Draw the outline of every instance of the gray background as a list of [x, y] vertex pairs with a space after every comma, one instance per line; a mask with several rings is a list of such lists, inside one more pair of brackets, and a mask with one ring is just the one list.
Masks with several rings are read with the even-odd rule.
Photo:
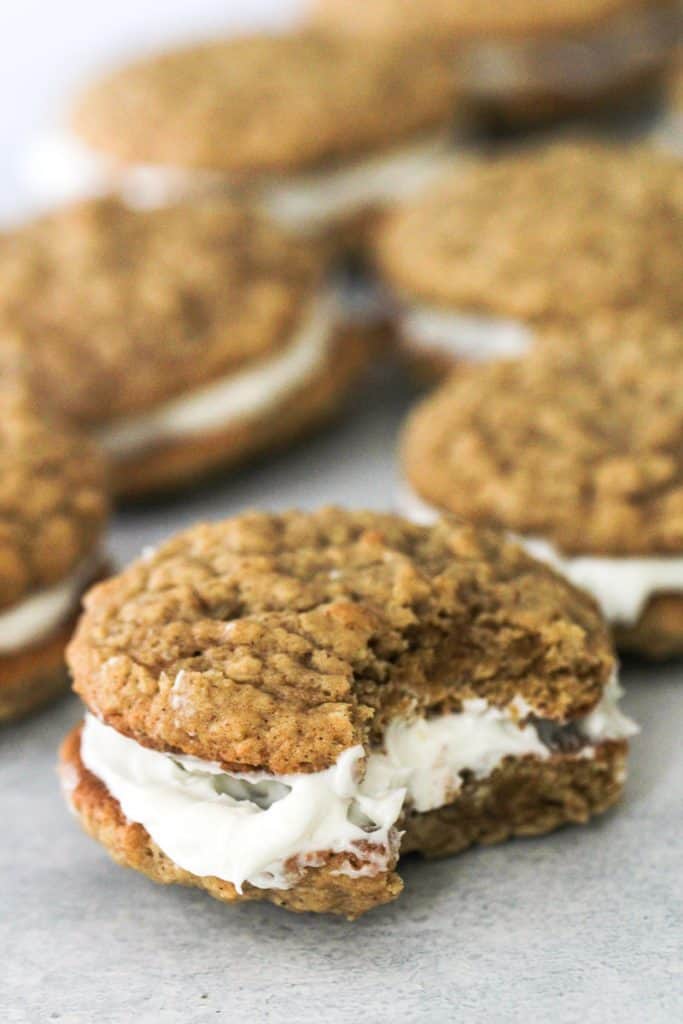
[[[159, 887], [112, 864], [100, 848], [82, 835], [60, 799], [55, 772], [56, 745], [81, 712], [71, 697], [27, 721], [0, 731], [0, 1019], [11, 1024], [57, 1021], [80, 1024], [138, 1021], [183, 1024], [223, 1019], [244, 1022], [506, 1022], [551, 1020], [557, 1024], [668, 1024], [683, 1018], [683, 743], [683, 673], [680, 667], [655, 668], [625, 666], [626, 708], [644, 727], [633, 747], [630, 781], [621, 807], [586, 829], [569, 829], [543, 839], [519, 841], [430, 865], [411, 859], [401, 868], [407, 887], [399, 901], [354, 923], [294, 916], [269, 906], [224, 907], [198, 892]], [[0, 16], [0, 215], [12, 218], [28, 208], [19, 188], [20, 149], [79, 76], [120, 54], [250, 18], [252, 23], [290, 16], [292, 4], [120, 0], [112, 6], [64, 0], [57, 5], [28, 0]], [[315, 506], [325, 501], [384, 508], [393, 502], [395, 433], [412, 397], [397, 375], [387, 369], [358, 394], [342, 424], [297, 449], [186, 499], [117, 516], [110, 550], [120, 563], [184, 524], [253, 507]]]

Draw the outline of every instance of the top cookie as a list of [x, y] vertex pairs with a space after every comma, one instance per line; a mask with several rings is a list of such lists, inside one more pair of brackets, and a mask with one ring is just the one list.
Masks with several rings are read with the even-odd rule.
[[455, 88], [452, 62], [432, 56], [427, 59], [419, 46], [361, 44], [307, 33], [278, 36], [261, 35], [218, 41], [146, 59], [118, 71], [91, 88], [78, 101], [71, 120], [75, 133], [92, 147], [126, 163], [144, 163], [223, 171], [234, 175], [297, 171], [387, 147], [419, 132], [447, 124], [453, 111]]
[[107, 505], [103, 462], [93, 445], [61, 426], [46, 420], [43, 412], [24, 391], [3, 375], [0, 385], [0, 609], [11, 607], [34, 592], [60, 582], [86, 557], [92, 553], [105, 524]]
[[680, 554], [683, 549], [683, 346], [678, 335], [604, 346], [598, 338], [580, 345], [570, 332], [524, 360], [459, 368], [442, 388], [420, 405], [409, 420], [402, 445], [407, 479], [425, 501], [482, 523], [495, 524], [520, 535], [544, 537], [566, 554], [631, 555]]
[[683, 164], [675, 158], [651, 149], [618, 147], [588, 142], [559, 144], [464, 164], [428, 193], [388, 218], [376, 242], [377, 261], [388, 282], [402, 297], [468, 312], [479, 312], [528, 321], [585, 318], [598, 310], [649, 307], [676, 321], [683, 313]]
[[115, 200], [98, 200], [65, 209], [0, 238], [0, 321], [23, 350], [25, 369], [37, 394], [74, 421], [90, 425], [140, 410], [268, 357], [290, 342], [317, 291], [325, 268], [317, 247], [294, 240], [264, 220], [227, 201], [209, 201], [148, 211], [132, 211]]
[[546, 0], [540, 4], [537, 0], [447, 0], [421, 0], [420, 4], [411, 0], [315, 0], [313, 16], [315, 21], [324, 26], [354, 33], [368, 33], [409, 37], [424, 35], [443, 39], [444, 34], [456, 39], [479, 35], [528, 35], [570, 31], [597, 25], [615, 15], [628, 11], [672, 6], [668, 0]]
[[132, 565], [126, 572], [92, 590], [69, 654], [76, 688], [93, 711], [116, 730], [149, 747], [194, 755], [223, 763], [227, 770], [263, 769], [274, 774], [321, 770], [333, 764], [340, 752], [362, 741], [379, 743], [389, 718], [459, 710], [463, 701], [476, 696], [505, 707], [519, 694], [541, 715], [563, 720], [583, 715], [599, 701], [613, 666], [606, 630], [591, 600], [496, 534], [447, 521], [426, 529], [392, 516], [330, 508], [314, 513], [252, 514], [189, 529]]

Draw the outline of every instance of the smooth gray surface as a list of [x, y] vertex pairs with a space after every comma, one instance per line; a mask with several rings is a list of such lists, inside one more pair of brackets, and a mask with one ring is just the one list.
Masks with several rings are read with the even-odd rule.
[[[623, 806], [588, 828], [568, 829], [544, 839], [519, 841], [434, 864], [411, 859], [402, 870], [407, 887], [399, 901], [354, 923], [294, 916], [270, 906], [223, 907], [200, 893], [158, 886], [111, 863], [103, 850], [82, 834], [61, 800], [54, 771], [57, 743], [81, 712], [71, 697], [31, 720], [0, 732], [0, 950], [0, 1020], [13, 1024], [58, 1020], [70, 1024], [123, 1024], [133, 1020], [173, 1024], [225, 1020], [303, 1024], [466, 1021], [483, 1022], [552, 1021], [556, 1024], [670, 1024], [681, 1019], [683, 918], [682, 881], [683, 671], [672, 668], [626, 670], [627, 708], [643, 725], [643, 735], [634, 743], [631, 776]], [[117, 518], [112, 547], [121, 560], [196, 517], [214, 518], [250, 506], [309, 506], [328, 501], [385, 508], [392, 501], [394, 433], [410, 396], [391, 375], [361, 394], [341, 428], [191, 499]]]

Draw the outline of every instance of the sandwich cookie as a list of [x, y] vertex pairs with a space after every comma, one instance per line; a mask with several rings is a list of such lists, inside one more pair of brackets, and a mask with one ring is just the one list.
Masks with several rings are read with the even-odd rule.
[[76, 688], [88, 707], [85, 722], [68, 736], [61, 750], [61, 769], [66, 797], [84, 826], [120, 862], [160, 882], [197, 886], [224, 901], [268, 900], [292, 910], [339, 913], [351, 918], [398, 896], [403, 884], [394, 869], [400, 852], [415, 851], [431, 856], [585, 820], [614, 803], [623, 787], [627, 742], [635, 727], [619, 712], [615, 666], [606, 630], [591, 599], [497, 534], [448, 521], [427, 529], [390, 515], [327, 509], [315, 513], [249, 514], [187, 530], [146, 555], [118, 577], [92, 590], [68, 657]]
[[64, 651], [74, 624], [83, 591], [106, 569], [101, 543], [107, 511], [103, 460], [88, 441], [45, 419], [30, 399], [4, 378], [0, 384], [0, 722], [26, 714], [68, 687]]
[[207, 200], [150, 211], [133, 211], [116, 199], [93, 200], [50, 215], [0, 239], [0, 321], [8, 321], [23, 340], [25, 371], [40, 398], [96, 437], [110, 458], [115, 491], [130, 498], [185, 484], [218, 467], [225, 467], [288, 442], [336, 410], [368, 358], [360, 334], [341, 328], [336, 298], [326, 281], [324, 262], [315, 244], [294, 240], [265, 220], [226, 200]]
[[545, 119], [635, 99], [648, 86], [657, 84], [682, 32], [681, 6], [674, 0], [561, 0], [541, 3], [531, 0], [425, 0], [417, 5], [409, 0], [313, 0], [312, 20], [321, 27], [357, 37], [417, 39], [430, 43], [434, 50], [450, 52], [456, 63], [464, 95], [488, 114], [509, 122]]
[[683, 165], [672, 156], [643, 147], [628, 148], [585, 141], [531, 149], [490, 159], [465, 162], [420, 198], [387, 217], [376, 234], [375, 254], [377, 266], [395, 300], [397, 329], [405, 352], [424, 375], [437, 378], [459, 361], [521, 356], [531, 348], [538, 326], [550, 321], [584, 324], [596, 315], [646, 308], [662, 318], [680, 322], [683, 305]]
[[618, 646], [655, 659], [683, 655], [683, 350], [680, 333], [658, 347], [654, 337], [648, 343], [576, 346], [570, 336], [523, 360], [462, 367], [411, 415], [403, 439], [403, 460], [406, 483], [401, 502], [402, 511], [421, 522], [433, 521], [442, 512], [453, 512], [480, 524], [494, 524], [510, 532], [536, 557], [547, 562], [594, 596], [613, 628]]
[[308, 33], [291, 35], [243, 37], [213, 42], [146, 59], [117, 71], [85, 91], [75, 102], [67, 129], [35, 147], [28, 172], [39, 199], [53, 202], [116, 190], [134, 206], [155, 206], [205, 192], [242, 192], [282, 226], [295, 233], [333, 233], [365, 221], [369, 211], [412, 194], [431, 181], [449, 161], [456, 110], [456, 89], [451, 61], [426, 57], [422, 46], [365, 44]]

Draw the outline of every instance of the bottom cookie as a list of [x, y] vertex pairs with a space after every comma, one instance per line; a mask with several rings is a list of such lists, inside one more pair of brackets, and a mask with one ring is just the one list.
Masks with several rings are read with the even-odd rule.
[[69, 734], [62, 745], [60, 771], [64, 793], [87, 833], [104, 845], [117, 863], [139, 871], [160, 884], [176, 883], [205, 889], [211, 896], [226, 902], [266, 900], [291, 910], [341, 914], [352, 920], [368, 910], [397, 898], [404, 885], [394, 870], [399, 855], [418, 853], [431, 858], [457, 853], [476, 843], [493, 844], [511, 837], [543, 834], [566, 824], [583, 823], [612, 806], [622, 794], [628, 745], [625, 741], [606, 741], [592, 748], [590, 755], [557, 753], [544, 762], [535, 757], [509, 757], [486, 778], [466, 777], [457, 799], [443, 807], [423, 813], [407, 812], [399, 822], [400, 847], [384, 851], [380, 859], [388, 869], [369, 874], [368, 862], [357, 861], [357, 871], [348, 871], [349, 853], [322, 853], [300, 873], [295, 885], [288, 889], [261, 889], [246, 883], [241, 893], [230, 883], [214, 877], [199, 877], [179, 867], [158, 848], [143, 826], [126, 820], [118, 803], [102, 782], [83, 765], [80, 753], [80, 726]]
[[434, 387], [444, 380], [458, 365], [458, 361], [436, 349], [419, 349], [402, 340], [398, 346], [398, 351], [401, 361], [416, 384], [421, 388], [429, 388]]
[[531, 836], [546, 833], [567, 824], [584, 824], [594, 815], [604, 812], [618, 800], [622, 791], [626, 768], [627, 746], [626, 741], [609, 741], [596, 746], [591, 757], [580, 757], [558, 754], [548, 761], [540, 763], [534, 758], [509, 758], [486, 779], [467, 778], [455, 802], [425, 813], [408, 814], [404, 825], [405, 833], [401, 843], [401, 855], [416, 852], [431, 858], [458, 853], [475, 844], [494, 844], [515, 836]]
[[639, 655], [652, 660], [665, 660], [683, 656], [683, 593], [661, 593], [651, 598], [635, 624], [631, 625], [615, 625], [614, 630], [615, 642], [620, 651]]
[[0, 722], [22, 717], [68, 689], [68, 676], [64, 660], [64, 652], [74, 625], [73, 620], [43, 645], [36, 648], [0, 658]]
[[136, 500], [155, 494], [191, 485], [213, 473], [230, 469], [262, 452], [278, 449], [294, 441], [335, 414], [345, 399], [352, 384], [366, 364], [369, 357], [368, 346], [361, 332], [350, 329], [340, 331], [328, 361], [316, 375], [278, 407], [270, 410], [267, 416], [232, 424], [227, 428], [166, 443], [119, 460], [112, 468], [114, 492], [125, 499]]
[[393, 871], [397, 856], [389, 856], [389, 869], [372, 875], [357, 874], [339, 873], [339, 868], [349, 860], [348, 852], [327, 855], [302, 871], [294, 887], [287, 889], [264, 889], [245, 883], [240, 893], [233, 884], [215, 877], [200, 877], [182, 869], [161, 851], [141, 825], [127, 821], [119, 805], [99, 779], [84, 767], [80, 754], [80, 727], [76, 727], [65, 739], [60, 752], [60, 774], [65, 795], [87, 833], [103, 845], [117, 863], [141, 872], [154, 881], [163, 884], [180, 884], [205, 890], [215, 898], [228, 903], [258, 900], [266, 900], [296, 912], [307, 911], [340, 914], [352, 920], [370, 909], [393, 900], [402, 891], [403, 883]]

